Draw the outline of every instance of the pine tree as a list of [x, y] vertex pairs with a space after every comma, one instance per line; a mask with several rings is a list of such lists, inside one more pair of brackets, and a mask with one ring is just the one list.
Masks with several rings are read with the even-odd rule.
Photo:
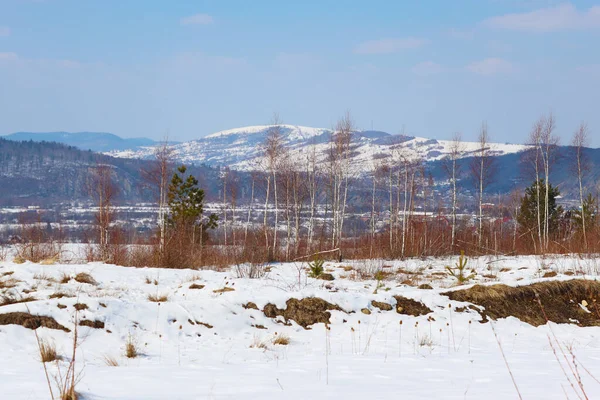
[[[550, 236], [556, 237], [560, 226], [560, 219], [563, 213], [563, 207], [556, 205], [556, 199], [560, 194], [559, 189], [551, 184], [546, 185], [544, 179], [540, 179], [532, 183], [529, 187], [525, 189], [525, 194], [521, 201], [520, 211], [517, 219], [520, 229], [522, 237], [526, 238], [531, 237], [535, 245], [535, 235], [539, 228], [538, 221], [546, 221], [546, 208], [548, 211], [547, 225]], [[548, 199], [547, 208], [542, 201], [538, 201], [538, 195], [540, 200]], [[548, 194], [546, 197], [546, 188], [548, 188]], [[541, 217], [538, 219], [538, 212]]]
[[177, 170], [173, 177], [169, 186], [168, 197], [168, 204], [170, 213], [169, 218], [169, 224], [176, 232], [183, 233], [184, 231], [191, 244], [207, 241], [207, 230], [216, 228], [218, 219], [216, 215], [210, 214], [207, 219], [203, 220], [204, 195], [204, 191], [198, 188], [198, 181], [193, 175], [189, 175], [184, 179], [187, 168], [182, 165]]

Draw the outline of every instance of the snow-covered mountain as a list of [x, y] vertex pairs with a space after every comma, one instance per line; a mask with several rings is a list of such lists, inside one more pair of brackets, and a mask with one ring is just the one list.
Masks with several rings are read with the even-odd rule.
[[[264, 150], [263, 145], [272, 126], [250, 126], [217, 132], [199, 139], [172, 145], [174, 156], [180, 161], [186, 163], [202, 163], [212, 166], [227, 166], [233, 169], [248, 171], [260, 168]], [[421, 158], [430, 161], [442, 159], [450, 152], [451, 141], [391, 134], [379, 131], [354, 131], [352, 141], [352, 164], [359, 172], [369, 172], [378, 161], [401, 151], [404, 157]], [[283, 142], [289, 153], [289, 159], [298, 164], [306, 162], [308, 156], [314, 152], [318, 161], [323, 162], [327, 157], [332, 130], [328, 129], [289, 125], [280, 125]], [[152, 158], [155, 149], [153, 145], [131, 150], [108, 152], [113, 156], [127, 158]], [[515, 153], [525, 149], [523, 145], [493, 143], [489, 145], [493, 155], [501, 155]], [[469, 157], [477, 148], [479, 143], [469, 142], [461, 143], [463, 157]]]

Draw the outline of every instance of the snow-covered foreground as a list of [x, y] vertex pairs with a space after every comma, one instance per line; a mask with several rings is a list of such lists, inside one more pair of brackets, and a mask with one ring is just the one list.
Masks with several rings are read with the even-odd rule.
[[[372, 260], [325, 264], [326, 269], [337, 278], [330, 282], [308, 278], [301, 263], [273, 264], [266, 276], [258, 279], [238, 278], [235, 269], [226, 272], [127, 268], [97, 263], [51, 265], [0, 263], [1, 280], [15, 286], [5, 290], [5, 294], [34, 296], [38, 301], [0, 306], [0, 314], [19, 311], [55, 317], [56, 321], [73, 331], [76, 303], [88, 305], [76, 318], [104, 321], [104, 328], [79, 327], [80, 341], [77, 356], [77, 369], [82, 374], [77, 389], [83, 399], [323, 399], [505, 399], [518, 397], [492, 328], [493, 325], [523, 399], [551, 399], [578, 398], [566, 377], [573, 379], [561, 354], [565, 375], [549, 343], [549, 335], [574, 352], [588, 398], [600, 398], [600, 384], [590, 375], [600, 378], [600, 328], [550, 324], [535, 328], [512, 317], [482, 324], [478, 313], [456, 311], [465, 303], [454, 302], [442, 295], [454, 282], [442, 271], [456, 260], [431, 259], [426, 261], [392, 262]], [[2, 399], [49, 399], [42, 365], [39, 359], [34, 331], [17, 325], [0, 326], [0, 386]], [[587, 274], [576, 278], [593, 278], [598, 270], [595, 261], [561, 257], [541, 261], [532, 257], [496, 259], [481, 258], [468, 261], [478, 274], [473, 283], [506, 283], [512, 285], [531, 283], [548, 271], [558, 271], [557, 279], [573, 279], [565, 274]], [[307, 330], [293, 322], [288, 327], [260, 311], [268, 302], [285, 309], [287, 299], [315, 296], [342, 307], [347, 312], [331, 311], [329, 330], [321, 323]], [[372, 299], [395, 305], [394, 294], [418, 300], [434, 311], [419, 318], [373, 307]], [[65, 364], [69, 361], [73, 333], [39, 327], [38, 335], [56, 344]], [[377, 289], [378, 281], [356, 279], [359, 273], [380, 270], [393, 272]], [[142, 355], [129, 359], [124, 356], [126, 341], [134, 340]], [[60, 282], [83, 272], [89, 273], [97, 283]], [[432, 291], [400, 283], [411, 278], [413, 284], [430, 283]], [[273, 339], [282, 335], [290, 337], [290, 345], [274, 345]], [[158, 303], [147, 300], [149, 295], [168, 295], [168, 301]], [[105, 358], [115, 358], [119, 366], [108, 366]], [[260, 310], [242, 307], [249, 302], [255, 302]], [[74, 297], [48, 298], [58, 292]], [[48, 363], [50, 373], [56, 373], [56, 366]], [[205, 287], [190, 290], [192, 284]]]

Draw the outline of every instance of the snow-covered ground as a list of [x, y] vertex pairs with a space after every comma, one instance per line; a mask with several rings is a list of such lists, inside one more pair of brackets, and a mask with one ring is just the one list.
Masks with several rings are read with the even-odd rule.
[[[564, 359], [560, 365], [549, 343], [549, 335], [573, 350], [588, 399], [600, 398], [600, 383], [591, 377], [600, 378], [600, 328], [550, 323], [536, 328], [512, 317], [482, 324], [478, 313], [456, 311], [463, 303], [451, 301], [441, 293], [454, 289], [454, 280], [443, 271], [455, 258], [400, 261], [367, 260], [325, 264], [326, 272], [332, 273], [336, 280], [324, 281], [307, 277], [304, 263], [282, 263], [269, 265], [265, 276], [257, 279], [239, 278], [235, 268], [223, 271], [201, 270], [134, 269], [96, 263], [43, 265], [28, 263], [0, 262], [0, 280], [15, 286], [4, 290], [4, 295], [33, 296], [37, 301], [0, 307], [0, 314], [19, 311], [54, 317], [57, 322], [73, 331], [76, 303], [88, 305], [76, 318], [103, 321], [104, 329], [80, 327], [77, 367], [82, 376], [77, 388], [83, 399], [338, 399], [506, 399], [518, 397], [492, 328], [496, 331], [509, 366], [523, 399], [551, 399], [578, 398], [566, 377], [572, 377]], [[14, 324], [0, 326], [0, 392], [3, 399], [50, 399], [33, 331]], [[600, 263], [575, 257], [557, 257], [541, 259], [535, 257], [481, 258], [468, 260], [478, 274], [471, 283], [520, 285], [551, 279], [596, 278]], [[315, 296], [338, 305], [347, 312], [331, 311], [329, 330], [321, 323], [306, 329], [293, 322], [289, 326], [260, 312], [268, 302], [285, 309], [287, 299]], [[415, 317], [377, 309], [370, 303], [375, 300], [395, 305], [395, 294], [418, 300], [434, 311], [427, 315]], [[55, 344], [66, 366], [72, 343], [72, 333], [39, 327], [38, 336]], [[129, 359], [124, 356], [126, 341], [135, 341], [141, 356]], [[392, 273], [385, 280], [359, 279], [378, 270]], [[80, 283], [71, 278], [82, 272], [91, 274], [96, 284]], [[168, 300], [160, 303], [148, 301], [148, 295], [168, 295]], [[274, 337], [289, 336], [290, 345], [274, 345]], [[115, 358], [119, 366], [108, 366], [105, 358]], [[558, 272], [555, 278], [541, 278], [548, 271]], [[72, 297], [48, 298], [57, 291]], [[254, 302], [259, 310], [242, 307], [249, 302]], [[434, 289], [418, 289], [421, 283], [429, 283]], [[49, 364], [50, 373], [56, 373], [56, 365]], [[191, 284], [203, 285], [202, 289], [190, 289]]]

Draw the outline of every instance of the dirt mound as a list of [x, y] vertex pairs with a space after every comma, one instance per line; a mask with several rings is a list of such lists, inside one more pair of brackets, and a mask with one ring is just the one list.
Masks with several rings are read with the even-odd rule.
[[468, 302], [485, 308], [479, 312], [483, 318], [482, 322], [486, 322], [488, 317], [495, 319], [513, 316], [536, 327], [545, 324], [548, 320], [557, 323], [575, 323], [581, 326], [600, 326], [600, 310], [597, 304], [597, 300], [600, 296], [600, 283], [594, 281], [580, 280], [570, 280], [568, 281], [555, 281], [541, 282], [523, 286], [515, 287], [500, 284], [489, 286], [474, 285], [472, 288], [443, 293], [452, 300]]
[[90, 327], [96, 329], [104, 329], [105, 325], [103, 321], [97, 320], [93, 320], [82, 319], [79, 323], [80, 326], [85, 326]]
[[12, 312], [10, 313], [0, 314], [0, 325], [20, 325], [26, 328], [34, 330], [40, 327], [43, 327], [51, 329], [62, 330], [66, 332], [70, 332], [70, 330], [56, 322], [56, 320], [51, 317], [34, 315], [23, 312]]
[[375, 307], [383, 311], [389, 311], [393, 309], [393, 308], [390, 304], [373, 300], [371, 303], [373, 307]]
[[396, 309], [397, 313], [402, 314], [414, 316], [418, 316], [425, 315], [432, 312], [432, 310], [420, 302], [400, 296], [393, 296], [396, 301]]
[[275, 318], [282, 315], [286, 321], [292, 320], [306, 329], [311, 325], [318, 323], [330, 323], [331, 313], [327, 310], [333, 310], [344, 311], [338, 306], [319, 298], [311, 297], [298, 300], [293, 298], [286, 301], [286, 310], [277, 308], [274, 304], [269, 303], [263, 308], [264, 315], [270, 318]]

